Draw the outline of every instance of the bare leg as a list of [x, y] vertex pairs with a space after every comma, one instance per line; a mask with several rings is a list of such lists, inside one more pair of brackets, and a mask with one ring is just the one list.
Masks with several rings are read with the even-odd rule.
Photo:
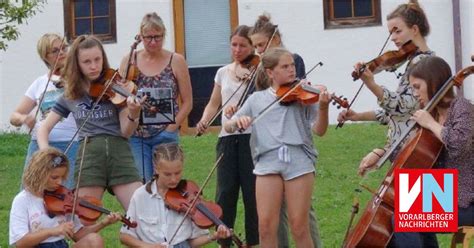
[[72, 246], [75, 248], [88, 248], [92, 247], [96, 248], [100, 248], [104, 247], [104, 242], [101, 236], [97, 233], [89, 233], [78, 241]]
[[297, 247], [314, 247], [309, 230], [309, 220], [308, 216], [311, 202], [311, 198], [314, 180], [314, 173], [309, 173], [288, 181], [284, 182], [285, 190], [285, 196], [287, 204], [289, 221], [292, 235]]
[[256, 181], [256, 196], [259, 225], [260, 243], [261, 248], [267, 248], [265, 247], [273, 248], [277, 247], [277, 233], [279, 220], [280, 206], [282, 201], [283, 189], [283, 179], [278, 175], [267, 175], [263, 176], [257, 176]]
[[142, 187], [142, 183], [138, 181], [130, 183], [117, 185], [116, 185], [112, 187], [112, 189], [117, 199], [121, 204], [125, 211], [127, 212], [130, 201], [131, 198], [136, 189], [138, 189], [141, 185]]

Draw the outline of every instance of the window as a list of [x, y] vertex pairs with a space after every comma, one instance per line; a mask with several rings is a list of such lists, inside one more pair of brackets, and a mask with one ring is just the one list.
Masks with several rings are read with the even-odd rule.
[[[181, 133], [195, 134], [194, 128], [200, 119], [206, 105], [209, 101], [214, 84], [214, 77], [217, 70], [222, 66], [231, 62], [229, 37], [233, 30], [238, 24], [238, 0], [173, 0], [175, 47], [175, 51], [185, 55], [188, 64], [192, 84], [193, 98], [193, 108], [186, 121], [181, 128]], [[219, 127], [210, 127], [210, 131], [218, 131]], [[220, 117], [212, 125], [220, 125]]]
[[324, 19], [325, 29], [342, 28], [353, 27], [370, 26], [381, 25], [381, 19], [380, 0], [323, 0], [324, 12]]
[[116, 28], [115, 5], [115, 0], [63, 0], [64, 5], [65, 31], [68, 40], [73, 40], [78, 36], [84, 34], [94, 34], [105, 43], [109, 43], [116, 42]]

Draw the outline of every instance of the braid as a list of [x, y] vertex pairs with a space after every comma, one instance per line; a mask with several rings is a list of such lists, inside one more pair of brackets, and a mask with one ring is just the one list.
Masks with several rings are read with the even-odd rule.
[[156, 147], [156, 148], [153, 155], [153, 161], [156, 166], [161, 160], [173, 161], [177, 160], [184, 161], [184, 154], [181, 147], [177, 144], [173, 143], [170, 143], [166, 144], [162, 144]]

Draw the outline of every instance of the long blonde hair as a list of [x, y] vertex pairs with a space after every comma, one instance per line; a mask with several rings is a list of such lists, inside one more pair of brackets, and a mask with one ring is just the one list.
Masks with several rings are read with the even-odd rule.
[[268, 76], [265, 69], [274, 69], [278, 64], [280, 59], [284, 54], [288, 54], [291, 56], [293, 54], [286, 49], [281, 47], [275, 47], [269, 49], [263, 54], [261, 58], [261, 62], [257, 70], [256, 79], [256, 86], [257, 90], [262, 90], [266, 89], [272, 85], [272, 81]]
[[45, 149], [39, 150], [33, 154], [24, 173], [23, 172], [22, 182], [26, 190], [37, 196], [43, 195], [43, 193], [46, 188], [49, 177], [53, 169], [61, 167], [66, 167], [66, 172], [63, 176], [63, 180], [66, 180], [68, 174], [69, 168], [69, 162], [67, 158], [63, 153], [56, 149], [51, 147]]
[[92, 35], [81, 35], [76, 38], [72, 44], [69, 52], [67, 57], [63, 73], [63, 77], [66, 82], [64, 94], [65, 98], [70, 99], [77, 99], [81, 97], [86, 94], [84, 87], [84, 83], [87, 80], [80, 68], [78, 59], [79, 50], [83, 49], [87, 49], [95, 47], [98, 47], [101, 51], [103, 59], [102, 70], [103, 71], [106, 69], [110, 68], [106, 54], [102, 44], [99, 39]]

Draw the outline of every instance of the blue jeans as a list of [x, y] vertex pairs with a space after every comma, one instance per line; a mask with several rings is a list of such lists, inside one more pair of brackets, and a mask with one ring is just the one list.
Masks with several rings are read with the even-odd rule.
[[41, 243], [34, 247], [37, 248], [67, 248], [69, 247], [67, 243], [64, 239], [61, 240], [53, 242], [45, 243]]
[[[71, 147], [66, 155], [69, 161], [69, 169], [68, 176], [66, 182], [63, 182], [65, 186], [69, 189], [73, 189], [75, 185], [74, 184], [75, 180], [74, 179], [74, 172], [76, 156], [78, 148], [78, 142], [74, 141], [71, 146]], [[23, 171], [25, 171], [28, 166], [29, 161], [34, 153], [39, 149], [39, 147], [36, 140], [31, 140], [28, 149]], [[67, 141], [60, 142], [49, 142], [49, 146], [56, 148], [61, 151], [65, 151], [69, 142]], [[21, 190], [23, 187], [22, 182], [21, 184]]]
[[149, 137], [143, 138], [139, 136], [132, 136], [129, 141], [132, 152], [134, 158], [135, 164], [140, 175], [145, 182], [149, 181], [153, 176], [154, 172], [153, 165], [153, 152], [156, 146], [166, 143], [179, 143], [179, 136], [178, 131], [173, 132], [169, 132], [165, 130], [157, 135]]

